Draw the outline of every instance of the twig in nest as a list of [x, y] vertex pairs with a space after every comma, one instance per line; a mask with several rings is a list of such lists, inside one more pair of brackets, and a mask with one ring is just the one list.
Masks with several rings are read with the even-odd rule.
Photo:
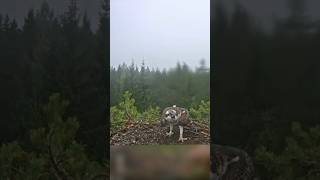
[[186, 132], [190, 132], [194, 134], [201, 135], [198, 133], [193, 131], [187, 130], [186, 131]]
[[209, 134], [202, 131], [201, 132], [201, 133], [207, 136], [209, 136]]

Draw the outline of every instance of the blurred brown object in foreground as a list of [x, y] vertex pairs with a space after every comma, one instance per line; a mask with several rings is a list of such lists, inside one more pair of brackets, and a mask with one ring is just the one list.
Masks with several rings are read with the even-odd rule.
[[137, 179], [142, 180], [146, 179], [163, 180], [177, 179], [186, 180], [196, 180], [209, 179], [210, 165], [210, 149], [209, 145], [195, 145], [191, 146], [145, 146], [115, 147], [116, 146], [111, 147], [111, 166], [110, 168], [111, 180], [133, 180]]

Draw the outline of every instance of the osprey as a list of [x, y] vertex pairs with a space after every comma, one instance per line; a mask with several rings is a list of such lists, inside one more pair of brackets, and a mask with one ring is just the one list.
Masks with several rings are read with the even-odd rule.
[[178, 107], [175, 105], [171, 106], [173, 107], [168, 107], [164, 109], [162, 113], [161, 122], [160, 122], [162, 126], [169, 124], [170, 128], [170, 132], [166, 133], [167, 136], [171, 136], [174, 134], [172, 130], [173, 130], [173, 125], [178, 125], [179, 127], [180, 132], [179, 141], [184, 142], [182, 141], [187, 140], [187, 138], [183, 138], [183, 126], [187, 125], [190, 121], [189, 117], [189, 113], [187, 109], [179, 107]]
[[254, 167], [251, 158], [249, 157], [247, 153], [242, 150], [233, 147], [217, 145], [218, 144], [212, 144], [211, 147], [211, 152], [213, 153], [211, 157], [211, 163], [212, 173], [211, 171], [212, 178], [210, 179], [219, 180], [255, 180], [259, 179], [255, 176]]

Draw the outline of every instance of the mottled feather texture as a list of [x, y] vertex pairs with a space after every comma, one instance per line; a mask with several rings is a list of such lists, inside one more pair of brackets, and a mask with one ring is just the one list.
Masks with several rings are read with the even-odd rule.
[[161, 118], [161, 124], [163, 125], [167, 125], [170, 123], [174, 125], [178, 125], [183, 126], [188, 125], [186, 124], [190, 123], [190, 117], [189, 112], [187, 109], [179, 107], [174, 106], [172, 107], [168, 107], [163, 110]]
[[213, 178], [211, 179], [224, 180], [254, 180], [258, 179], [255, 176], [254, 167], [251, 159], [248, 155], [247, 153], [242, 150], [235, 148], [227, 146], [223, 146], [215, 144], [211, 146], [212, 153], [213, 151], [212, 162]]
[[174, 133], [172, 132], [174, 124], [175, 125], [178, 125], [179, 127], [180, 132], [179, 141], [183, 141], [182, 142], [188, 138], [183, 138], [183, 126], [188, 125], [186, 124], [190, 123], [190, 119], [188, 110], [184, 108], [178, 107], [175, 105], [171, 106], [173, 107], [168, 107], [163, 110], [162, 114], [161, 121], [160, 120], [162, 126], [170, 124], [170, 131], [166, 134], [169, 136], [170, 136]]

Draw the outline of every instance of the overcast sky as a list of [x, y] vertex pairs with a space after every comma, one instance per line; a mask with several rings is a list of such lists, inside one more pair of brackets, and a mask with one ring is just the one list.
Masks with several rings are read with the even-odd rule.
[[191, 68], [198, 66], [200, 59], [205, 58], [209, 67], [210, 55], [210, 0], [117, 0], [111, 0], [111, 35], [111, 66], [117, 66], [125, 62], [130, 65], [133, 59], [136, 64], [141, 64], [143, 58], [146, 65], [150, 67], [157, 67], [161, 69], [166, 68], [174, 67], [178, 61], [187, 63]]

